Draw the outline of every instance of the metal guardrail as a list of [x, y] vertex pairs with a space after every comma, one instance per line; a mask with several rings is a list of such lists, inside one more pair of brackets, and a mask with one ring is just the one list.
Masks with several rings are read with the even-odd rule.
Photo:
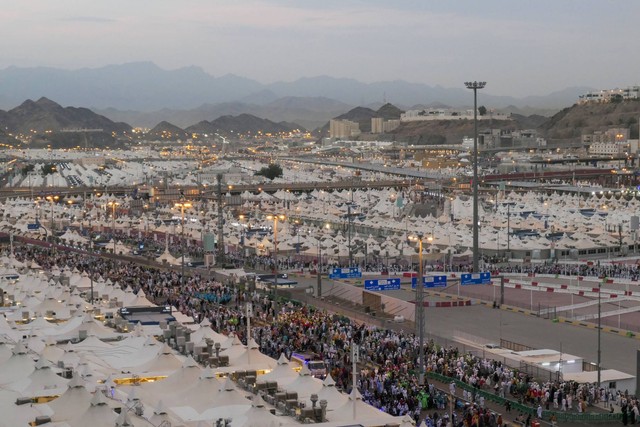
[[510, 350], [518, 352], [521, 351], [526, 351], [535, 350], [535, 348], [522, 344], [511, 341], [501, 338], [500, 341], [500, 347]]
[[[490, 401], [502, 406], [509, 400], [512, 410], [531, 415], [536, 417], [536, 408], [508, 399], [482, 389], [478, 389], [468, 384], [451, 377], [449, 377], [433, 372], [427, 372], [427, 377], [441, 382], [447, 384], [454, 381], [458, 388], [472, 392], [483, 397], [486, 401]], [[549, 420], [553, 414], [558, 422], [582, 422], [589, 423], [622, 421], [622, 413], [575, 413], [543, 410], [543, 420]]]

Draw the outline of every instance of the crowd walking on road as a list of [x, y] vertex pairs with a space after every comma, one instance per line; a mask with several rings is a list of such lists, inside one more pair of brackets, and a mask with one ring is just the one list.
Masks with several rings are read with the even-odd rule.
[[[96, 257], [89, 254], [28, 245], [15, 245], [15, 257], [20, 261], [38, 263], [46, 272], [55, 268], [85, 271], [95, 279], [108, 279], [124, 288], [131, 287], [135, 293], [142, 289], [149, 299], [160, 304], [169, 304], [198, 321], [209, 319], [215, 331], [227, 334], [233, 333], [246, 343], [245, 301], [252, 301], [257, 325], [251, 332], [263, 353], [276, 358], [283, 353], [289, 357], [293, 351], [312, 353], [325, 362], [338, 387], [347, 392], [352, 389], [352, 346], [358, 346], [357, 381], [355, 385], [366, 402], [392, 415], [409, 415], [419, 422], [424, 420], [428, 425], [441, 426], [447, 412], [447, 395], [430, 384], [419, 384], [419, 342], [414, 334], [393, 331], [354, 322], [348, 318], [289, 301], [283, 304], [276, 304], [270, 295], [217, 280], [203, 273], [188, 275], [183, 279], [177, 271], [140, 265], [132, 262]], [[473, 390], [482, 390], [529, 405], [533, 411], [552, 410], [584, 412], [601, 401], [608, 408], [615, 404], [622, 410], [626, 421], [638, 420], [638, 401], [624, 392], [599, 389], [593, 385], [564, 381], [537, 382], [530, 376], [499, 361], [464, 352], [453, 346], [445, 347], [429, 340], [425, 345], [425, 370], [469, 384]], [[475, 392], [465, 392], [461, 401], [472, 402], [470, 408], [456, 404], [459, 420], [466, 425], [499, 425], [502, 417], [488, 410], [483, 399]]]

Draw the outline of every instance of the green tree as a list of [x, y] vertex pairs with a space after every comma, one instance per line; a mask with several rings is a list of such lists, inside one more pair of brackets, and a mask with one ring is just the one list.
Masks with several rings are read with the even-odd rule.
[[486, 115], [487, 111], [487, 108], [483, 105], [479, 107], [478, 108], [478, 113], [481, 117], [482, 116]]
[[261, 168], [255, 175], [259, 176], [263, 176], [271, 180], [275, 179], [275, 178], [283, 176], [283, 170], [280, 165], [272, 162], [269, 166]]
[[42, 175], [44, 176], [55, 173], [57, 170], [56, 165], [52, 163], [45, 163], [42, 167]]
[[27, 164], [29, 165], [25, 165], [21, 170], [22, 177], [23, 176], [25, 176], [31, 172], [35, 169], [35, 166], [32, 164]]

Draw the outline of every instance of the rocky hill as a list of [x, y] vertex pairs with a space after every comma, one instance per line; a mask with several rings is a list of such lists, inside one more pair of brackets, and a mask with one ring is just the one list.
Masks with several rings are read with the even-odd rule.
[[[389, 103], [386, 103], [377, 110], [365, 107], [356, 107], [341, 115], [333, 118], [337, 120], [348, 120], [358, 122], [361, 132], [371, 132], [371, 119], [380, 117], [386, 120], [395, 119], [400, 119], [400, 114], [404, 112], [397, 107]], [[321, 136], [328, 136], [329, 123], [326, 123], [319, 131]]]
[[[434, 120], [432, 121], [420, 121], [404, 122], [396, 129], [389, 136], [393, 139], [406, 142], [417, 145], [454, 144], [461, 143], [464, 137], [472, 137], [474, 133], [474, 120]], [[491, 121], [481, 121], [478, 126], [479, 131], [490, 128], [513, 129], [519, 129], [523, 128], [515, 120], [493, 120]]]
[[384, 118], [385, 120], [400, 119], [401, 114], [405, 112], [391, 103], [386, 103], [380, 107], [377, 111], [378, 117]]
[[206, 133], [211, 134], [215, 133], [230, 134], [230, 133], [243, 134], [271, 133], [274, 134], [296, 130], [304, 130], [304, 128], [294, 123], [284, 122], [277, 123], [267, 119], [263, 119], [249, 114], [241, 114], [236, 116], [228, 115], [220, 117], [212, 121], [202, 121], [185, 129], [188, 133], [196, 133], [201, 134]]
[[601, 103], [595, 103], [580, 105], [576, 104], [559, 112], [546, 121], [538, 129], [550, 139], [565, 139], [578, 138], [582, 135], [605, 130], [614, 127], [631, 128], [630, 136], [633, 140], [638, 138], [638, 119], [640, 115], [640, 101], [632, 100], [623, 102]]
[[[549, 118], [538, 114], [527, 115], [512, 113], [508, 120], [483, 120], [479, 122], [479, 131], [490, 129], [516, 130], [535, 129], [542, 136], [550, 140], [577, 140], [584, 134], [607, 130], [613, 127], [630, 128], [630, 137], [634, 139], [638, 138], [638, 118], [640, 118], [640, 101], [625, 101], [601, 104], [574, 105], [564, 109]], [[402, 141], [418, 145], [427, 144], [453, 144], [461, 142], [462, 138], [473, 136], [474, 128], [473, 119], [452, 121], [443, 120], [404, 122], [397, 129], [381, 137], [388, 140]], [[357, 107], [335, 119], [346, 119], [358, 122], [362, 132], [369, 132], [371, 118], [383, 116], [387, 119], [399, 117], [400, 110], [389, 104], [383, 106], [377, 111], [363, 107]], [[328, 135], [328, 124], [322, 130], [321, 135]]]
[[146, 133], [145, 137], [150, 140], [156, 140], [175, 141], [179, 140], [184, 141], [191, 138], [191, 133], [184, 130], [166, 121], [162, 121], [149, 131]]
[[277, 123], [284, 122], [295, 123], [307, 129], [312, 129], [322, 126], [331, 118], [348, 111], [352, 106], [326, 98], [318, 97], [283, 97], [270, 102], [254, 103], [249, 103], [248, 100], [259, 101], [253, 98], [247, 98], [240, 102], [229, 102], [213, 104], [207, 103], [192, 109], [180, 110], [165, 108], [155, 111], [124, 111], [111, 108], [96, 111], [115, 121], [124, 121], [138, 127], [152, 127], [161, 121], [167, 121], [180, 127], [185, 128], [199, 122], [223, 116], [236, 116], [242, 114], [248, 114], [270, 120]]
[[9, 132], [16, 134], [55, 132], [72, 129], [102, 129], [106, 133], [121, 133], [130, 131], [131, 127], [125, 123], [117, 123], [86, 108], [63, 107], [55, 102], [43, 97], [36, 101], [26, 100], [20, 105], [8, 111], [0, 111], [0, 126]]

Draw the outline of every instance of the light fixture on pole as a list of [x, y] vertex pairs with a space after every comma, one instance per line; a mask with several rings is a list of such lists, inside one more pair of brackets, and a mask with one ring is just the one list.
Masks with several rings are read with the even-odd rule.
[[606, 276], [603, 276], [602, 281], [599, 282], [598, 287], [598, 306], [597, 339], [597, 390], [599, 390], [601, 382], [601, 295], [602, 285], [606, 280]]
[[[321, 228], [318, 239], [318, 256], [316, 272], [317, 274], [317, 297], [320, 298], [322, 297], [322, 261], [321, 240], [323, 228]], [[330, 224], [326, 224], [324, 228], [330, 229]]]
[[419, 351], [418, 382], [420, 386], [424, 386], [425, 378], [425, 366], [424, 359], [425, 355], [424, 348], [424, 291], [423, 268], [423, 234], [419, 234], [415, 237], [410, 237], [409, 239], [418, 242], [419, 255], [418, 276], [416, 279], [416, 294], [415, 313], [416, 333], [419, 339]]
[[185, 284], [184, 283], [184, 276], [185, 254], [185, 239], [184, 230], [185, 208], [191, 208], [192, 204], [187, 201], [184, 201], [173, 204], [175, 205], [173, 206], [181, 209], [181, 256], [182, 259], [181, 262], [181, 285]]
[[477, 91], [484, 88], [487, 82], [475, 82], [465, 82], [466, 88], [473, 90], [474, 94], [474, 141], [473, 164], [473, 222], [472, 226], [473, 232], [473, 272], [479, 272], [479, 243], [478, 204], [478, 126], [477, 111], [478, 113], [477, 100]]
[[352, 215], [351, 210], [352, 206], [352, 202], [347, 202], [347, 206], [348, 232], [348, 251], [349, 263], [349, 267], [352, 267], [353, 265], [352, 245], [351, 240], [351, 233]]
[[115, 256], [116, 252], [116, 248], [115, 227], [115, 219], [116, 207], [119, 206], [119, 203], [115, 201], [112, 201], [107, 203], [108, 206], [112, 208], [112, 231], [111, 229], [112, 234], [113, 244], [113, 253]]
[[510, 204], [511, 203], [507, 204], [507, 258], [506, 256], [507, 263], [510, 258], [511, 258], [510, 251]]
[[266, 219], [273, 220], [274, 224], [274, 273], [275, 271], [274, 278], [274, 301], [276, 309], [277, 307], [277, 301], [278, 279], [278, 244], [277, 235], [278, 231], [277, 227], [278, 223], [278, 220], [282, 221], [287, 217], [284, 215], [278, 215], [274, 214], [272, 215], [268, 215]]
[[46, 199], [50, 202], [51, 214], [51, 223], [50, 227], [51, 231], [51, 237], [53, 240], [55, 222], [54, 221], [54, 202], [55, 204], [59, 200], [59, 196], [55, 195], [51, 195], [46, 197]]
[[241, 234], [240, 238], [241, 240], [241, 245], [242, 255], [243, 267], [246, 263], [246, 252], [245, 239], [246, 235], [244, 222], [245, 216], [246, 215], [240, 214], [238, 218], [240, 222]]

